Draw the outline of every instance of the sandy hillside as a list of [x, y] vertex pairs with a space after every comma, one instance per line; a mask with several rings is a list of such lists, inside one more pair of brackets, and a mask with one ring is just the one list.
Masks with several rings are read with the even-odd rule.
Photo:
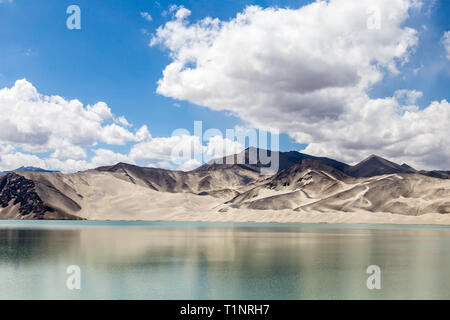
[[372, 157], [353, 167], [346, 167], [329, 159], [325, 161], [305, 157], [298, 162], [270, 176], [260, 176], [257, 165], [217, 164], [210, 163], [191, 172], [175, 171], [152, 168], [146, 168], [120, 163], [116, 165], [70, 174], [51, 172], [32, 172], [8, 173], [0, 178], [0, 217], [4, 219], [61, 219], [218, 221], [369, 223], [450, 224], [450, 180], [422, 174], [409, 167], [397, 165], [386, 160]]

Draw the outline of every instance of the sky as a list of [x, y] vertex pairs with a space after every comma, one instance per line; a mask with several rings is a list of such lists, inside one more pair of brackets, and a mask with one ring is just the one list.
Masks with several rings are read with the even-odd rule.
[[[349, 163], [356, 163], [373, 153], [400, 163], [405, 162], [419, 169], [450, 169], [450, 107], [449, 102], [450, 50], [449, 1], [390, 0], [268, 1], [223, 0], [219, 1], [84, 1], [0, 0], [0, 170], [10, 170], [22, 166], [34, 166], [70, 172], [121, 162], [172, 169], [190, 170], [215, 157], [237, 152], [250, 145], [263, 146], [260, 141], [234, 139], [225, 135], [228, 129], [239, 135], [256, 131], [270, 137], [269, 147], [331, 157]], [[80, 28], [70, 29], [67, 23], [74, 16], [66, 9], [75, 4], [80, 10]], [[209, 135], [197, 134], [200, 121], [203, 134], [210, 128]]]

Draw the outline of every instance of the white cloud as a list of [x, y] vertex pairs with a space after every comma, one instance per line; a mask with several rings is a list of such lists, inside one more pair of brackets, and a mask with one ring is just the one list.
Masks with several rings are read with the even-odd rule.
[[131, 126], [125, 117], [121, 116], [115, 119], [115, 121], [119, 124], [125, 126]]
[[155, 164], [156, 163], [150, 163], [146, 166], [150, 167], [154, 167], [166, 169], [171, 170], [176, 169], [176, 167], [169, 161], [160, 161]]
[[206, 162], [212, 159], [221, 158], [228, 155], [238, 153], [245, 148], [239, 142], [224, 138], [220, 135], [215, 135], [211, 137], [202, 137], [208, 140], [204, 145], [199, 137], [184, 134], [170, 137], [164, 137], [152, 138], [144, 142], [138, 143], [133, 146], [129, 154], [129, 158], [135, 161], [143, 161], [163, 167], [168, 168], [177, 168], [181, 170], [191, 170], [195, 166], [199, 166], [202, 161]]
[[150, 45], [162, 44], [170, 50], [173, 62], [166, 67], [158, 84], [157, 93], [181, 100], [186, 100], [217, 110], [229, 110], [246, 120], [261, 125], [268, 121], [259, 121], [255, 115], [256, 109], [266, 116], [275, 110], [289, 119], [291, 112], [313, 118], [335, 117], [341, 113], [348, 95], [354, 96], [370, 85], [381, 80], [383, 67], [395, 69], [396, 61], [406, 61], [410, 50], [417, 42], [416, 31], [400, 26], [407, 16], [407, 0], [382, 1], [382, 16], [394, 17], [383, 22], [381, 30], [369, 30], [366, 26], [366, 9], [372, 1], [350, 2], [346, 0], [336, 0], [328, 2], [317, 2], [297, 10], [249, 7], [232, 20], [223, 22], [217, 19], [206, 18], [195, 24], [190, 24], [184, 19], [176, 18], [158, 29]]
[[188, 160], [181, 165], [180, 165], [178, 169], [184, 171], [190, 171], [195, 169], [202, 165], [201, 164], [198, 160], [194, 159], [189, 159], [191, 160]]
[[14, 151], [14, 147], [12, 145], [8, 144], [0, 144], [0, 155], [3, 154], [5, 154], [10, 153]]
[[59, 96], [48, 96], [40, 94], [34, 86], [26, 80], [17, 80], [12, 88], [4, 88], [0, 90], [0, 153], [0, 170], [10, 170], [22, 166], [36, 166], [65, 171], [72, 171], [83, 170], [122, 161], [135, 162], [128, 155], [118, 154], [104, 148], [93, 148], [94, 156], [87, 160], [87, 148], [97, 146], [100, 142], [109, 145], [121, 145], [131, 142], [144, 142], [152, 138], [145, 124], [134, 133], [128, 130], [131, 126], [123, 116], [115, 117], [106, 103], [102, 102], [85, 106], [78, 100], [67, 100]]
[[288, 134], [298, 142], [308, 144], [307, 152], [331, 156], [350, 162], [359, 161], [365, 154], [374, 153], [404, 160], [423, 167], [450, 167], [450, 144], [448, 102], [434, 102], [423, 111], [414, 104], [423, 94], [415, 90], [397, 91], [394, 96], [383, 99], [371, 99], [368, 93], [373, 86], [381, 81], [387, 72], [398, 74], [418, 44], [418, 31], [404, 25], [411, 10], [421, 10], [421, 2], [406, 0], [380, 0], [376, 2], [380, 18], [380, 29], [367, 28], [368, 8], [373, 6], [373, 1], [330, 0], [316, 2], [297, 9], [248, 7], [233, 19], [225, 21], [209, 17], [192, 24], [181, 14], [157, 29], [149, 45], [161, 45], [169, 50], [172, 61], [164, 70], [157, 89], [159, 94], [175, 99], [188, 101], [211, 109], [228, 111], [244, 120], [251, 126], [266, 130], [277, 129]]
[[146, 137], [146, 127], [139, 129], [137, 134], [132, 133], [125, 127], [127, 123], [125, 118], [119, 117], [117, 123], [113, 123], [114, 117], [109, 107], [103, 102], [85, 106], [78, 100], [67, 100], [59, 96], [48, 96], [40, 94], [34, 86], [27, 80], [23, 79], [15, 82], [14, 86], [10, 88], [4, 88], [0, 90], [0, 125], [2, 129], [0, 133], [0, 143], [7, 143], [15, 145], [29, 152], [36, 153], [53, 152], [53, 157], [72, 158], [84, 158], [86, 155], [83, 147], [95, 145], [100, 142], [108, 144], [123, 144], [130, 141], [140, 141]]
[[113, 165], [120, 162], [133, 163], [135, 162], [127, 156], [127, 155], [116, 153], [107, 149], [99, 148], [99, 149], [93, 149], [94, 155], [90, 161], [82, 160], [67, 159], [63, 161], [59, 159], [55, 158], [51, 158], [43, 159], [44, 163], [44, 167], [62, 171], [67, 172], [81, 171], [89, 169], [96, 168], [102, 166]]
[[135, 162], [127, 155], [122, 154], [113, 152], [113, 151], [106, 149], [96, 149], [95, 151], [94, 149], [95, 155], [91, 161], [90, 168], [94, 168], [100, 166], [108, 165], [112, 165], [120, 162], [133, 163]]
[[418, 99], [420, 99], [423, 95], [423, 93], [419, 91], [402, 89], [403, 90], [399, 90], [395, 91], [394, 96], [397, 100], [407, 104], [415, 104]]
[[182, 6], [176, 10], [175, 16], [177, 19], [181, 19], [181, 20], [186, 18], [191, 15], [191, 11], [187, 9]]
[[[65, 171], [78, 171], [121, 162], [135, 163], [141, 161], [167, 167], [189, 169], [200, 162], [205, 151], [211, 156], [217, 156], [221, 149], [236, 151], [240, 146], [229, 140], [214, 136], [205, 147], [198, 137], [186, 134], [169, 137], [152, 138], [147, 126], [143, 125], [134, 134], [128, 128], [133, 126], [123, 117], [115, 117], [108, 105], [103, 102], [85, 106], [78, 100], [67, 100], [59, 96], [47, 96], [40, 94], [32, 84], [25, 80], [18, 80], [12, 88], [5, 88], [0, 90], [0, 153], [0, 170], [9, 170], [25, 165]], [[103, 147], [96, 147], [101, 143], [108, 145], [123, 145], [130, 142], [135, 143], [128, 154], [117, 153]], [[88, 150], [93, 152], [94, 156], [88, 156]]]
[[140, 12], [141, 17], [145, 19], [146, 21], [151, 22], [152, 20], [152, 15], [151, 17], [150, 13], [146, 12]]
[[177, 20], [182, 20], [190, 16], [191, 12], [188, 8], [187, 10], [183, 5], [171, 5], [169, 8], [169, 13], [174, 13], [174, 18], [179, 19]]
[[54, 157], [46, 158], [41, 158], [37, 155], [21, 153], [22, 152], [12, 152], [5, 154], [0, 154], [0, 170], [12, 170], [22, 166], [32, 166], [47, 169], [52, 169], [67, 172], [72, 172], [85, 170], [99, 167], [100, 166], [112, 165], [121, 162], [133, 163], [135, 162], [126, 155], [114, 152], [110, 150], [101, 148], [99, 149], [93, 149], [94, 155], [89, 161], [85, 160], [77, 160], [72, 158], [66, 159], [62, 159]]
[[[55, 145], [55, 150], [51, 155], [51, 157], [55, 158], [64, 159], [78, 159], [85, 158], [87, 157], [86, 152], [82, 147], [74, 145], [69, 144], [66, 140], [62, 139], [60, 139]], [[27, 147], [23, 149], [27, 150]], [[32, 151], [33, 149], [29, 150]]]
[[145, 125], [143, 125], [136, 133], [136, 139], [139, 141], [146, 141], [151, 139], [152, 138], [147, 126]]
[[29, 166], [40, 167], [45, 168], [45, 162], [36, 155], [26, 154], [19, 152], [14, 152], [16, 153], [11, 153], [0, 155], [1, 165], [0, 170], [4, 171], [9, 170], [13, 170], [23, 166]]
[[441, 169], [450, 168], [450, 115], [450, 105], [448, 101], [434, 102], [424, 109], [417, 108], [411, 111], [404, 110], [394, 97], [374, 100], [369, 99], [361, 102], [360, 112], [348, 116], [349, 118], [342, 121], [330, 122], [325, 130], [312, 124], [310, 130], [321, 134], [321, 140], [310, 144], [304, 151], [311, 154], [322, 155], [326, 154], [350, 162], [358, 161], [363, 157], [372, 154], [380, 154], [398, 162], [405, 161], [418, 168], [435, 169]]
[[450, 31], [446, 31], [448, 32], [445, 32], [441, 40], [442, 43], [444, 47], [446, 52], [446, 56], [449, 61], [450, 59]]
[[114, 123], [105, 126], [101, 129], [100, 136], [100, 140], [108, 144], [115, 145], [122, 145], [129, 141], [133, 141], [137, 140], [136, 136], [125, 128]]
[[151, 139], [147, 141], [135, 144], [131, 149], [130, 154], [130, 158], [136, 161], [144, 161], [148, 162], [161, 161], [166, 161], [177, 162], [188, 159], [192, 159], [201, 155], [204, 149], [199, 137], [187, 135], [177, 135], [179, 136], [151, 138]]
[[208, 142], [206, 150], [206, 155], [210, 156], [211, 159], [215, 159], [224, 157], [229, 155], [236, 154], [243, 150], [245, 148], [237, 141], [233, 141], [227, 138], [223, 138], [222, 136], [218, 135], [217, 136], [211, 137]]

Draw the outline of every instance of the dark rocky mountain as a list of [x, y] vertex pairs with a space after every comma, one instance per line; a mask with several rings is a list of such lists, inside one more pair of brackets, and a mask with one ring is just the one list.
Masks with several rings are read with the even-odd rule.
[[295, 151], [283, 152], [274, 152], [267, 150], [250, 147], [238, 154], [217, 159], [212, 160], [196, 169], [191, 172], [212, 171], [222, 169], [228, 169], [237, 168], [259, 172], [262, 167], [269, 167], [271, 163], [267, 164], [260, 163], [260, 152], [268, 157], [279, 155], [279, 172], [291, 167], [306, 159], [317, 160], [349, 176], [357, 178], [366, 178], [385, 174], [406, 173], [419, 173], [428, 176], [443, 179], [450, 179], [450, 171], [418, 171], [412, 167], [405, 163], [400, 165], [376, 155], [372, 155], [354, 166], [332, 159], [325, 157], [317, 157]]
[[296, 174], [304, 172], [307, 170], [317, 172], [321, 172], [327, 175], [329, 178], [342, 181], [351, 178], [342, 171], [331, 166], [321, 160], [309, 159], [303, 159], [293, 166], [285, 169], [279, 172], [273, 176], [272, 181], [285, 181], [289, 183], [288, 181], [292, 181]]
[[261, 153], [265, 157], [279, 157], [279, 171], [280, 171], [293, 166], [301, 161], [305, 159], [319, 160], [328, 165], [336, 169], [343, 171], [350, 167], [349, 165], [330, 158], [313, 156], [295, 151], [283, 152], [273, 151], [251, 147], [250, 147], [237, 154], [213, 160], [193, 171], [211, 170], [211, 168], [217, 168], [218, 165], [238, 165], [245, 169], [258, 170], [262, 167], [268, 167], [271, 165], [265, 161], [261, 161], [260, 157]]
[[438, 170], [430, 171], [423, 171], [423, 170], [418, 173], [420, 173], [427, 176], [442, 179], [450, 179], [450, 171], [436, 171]]
[[353, 166], [347, 168], [343, 171], [349, 175], [357, 178], [362, 177], [366, 178], [376, 176], [388, 174], [403, 173], [414, 173], [417, 171], [407, 165], [399, 165], [395, 163], [375, 155], [371, 155], [359, 163]]
[[407, 170], [410, 170], [412, 172], [417, 172], [417, 170], [405, 163], [404, 163], [400, 166], [403, 168]]

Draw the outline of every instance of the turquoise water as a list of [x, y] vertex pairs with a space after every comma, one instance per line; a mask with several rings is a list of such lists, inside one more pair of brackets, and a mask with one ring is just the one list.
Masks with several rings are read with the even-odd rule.
[[[0, 299], [450, 299], [450, 228], [433, 226], [295, 224], [219, 223], [41, 221], [0, 221]], [[78, 265], [81, 271], [81, 290], [69, 290], [66, 285], [67, 275], [66, 270], [69, 265]], [[379, 265], [381, 272], [381, 290], [369, 290], [365, 283], [370, 275], [365, 272], [369, 265]]]

